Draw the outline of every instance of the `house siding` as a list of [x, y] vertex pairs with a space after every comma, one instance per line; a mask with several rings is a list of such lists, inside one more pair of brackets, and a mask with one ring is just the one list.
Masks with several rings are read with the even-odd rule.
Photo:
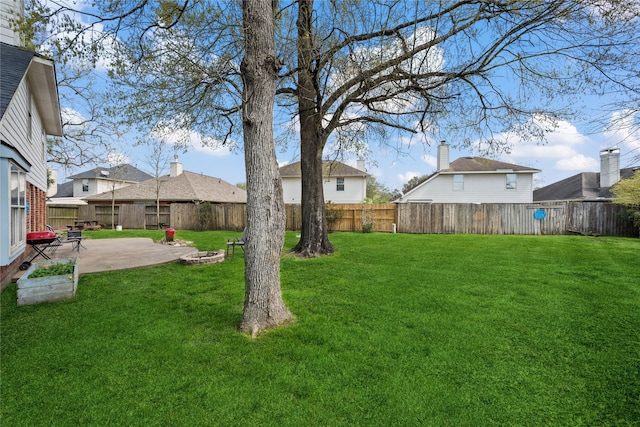
[[[323, 184], [324, 200], [336, 203], [361, 203], [366, 196], [366, 177], [362, 176], [354, 177], [345, 176], [345, 177], [333, 176], [329, 178], [323, 177]], [[300, 204], [302, 190], [300, 177], [283, 177], [282, 180], [284, 199], [285, 203], [290, 204]], [[344, 178], [344, 191], [337, 191], [337, 178]]]
[[[40, 115], [30, 94], [27, 82], [23, 79], [5, 113], [0, 128], [0, 137], [14, 146], [32, 166], [27, 175], [27, 181], [46, 192], [47, 184], [47, 174], [45, 154], [46, 138]], [[31, 139], [28, 138], [28, 124], [27, 120], [29, 108], [31, 109]]]
[[453, 191], [453, 180], [454, 174], [438, 174], [406, 197], [402, 202], [462, 203], [530, 203], [533, 199], [533, 175], [529, 173], [516, 173], [517, 185], [515, 190], [506, 190], [506, 173], [461, 173], [464, 177], [464, 189], [460, 191]]
[[[26, 232], [46, 230], [46, 200], [47, 178], [46, 155], [46, 136], [41, 114], [31, 94], [31, 89], [24, 76], [0, 120], [0, 139], [10, 144], [21, 157], [29, 166], [26, 175], [26, 188], [25, 196], [29, 209], [26, 215]], [[7, 240], [10, 233], [9, 207], [3, 202], [3, 209], [0, 215], [0, 236], [2, 236], [2, 248], [0, 252], [0, 289], [10, 282], [12, 274], [17, 270], [17, 266], [32, 253], [32, 249], [25, 245], [10, 253]], [[2, 173], [2, 185], [3, 189], [0, 193], [0, 197], [3, 201], [9, 198], [7, 185], [4, 177], [8, 175], [8, 159], [0, 159], [4, 163], [0, 169]], [[28, 129], [29, 125], [31, 129], [30, 139]], [[29, 119], [29, 110], [32, 116]]]
[[[112, 191], [113, 187], [112, 186], [114, 181], [110, 180], [86, 178], [88, 181], [88, 191], [84, 192], [82, 190], [84, 179], [80, 178], [73, 179], [73, 197], [81, 198]], [[115, 181], [115, 189], [123, 188], [134, 183], [127, 181]]]

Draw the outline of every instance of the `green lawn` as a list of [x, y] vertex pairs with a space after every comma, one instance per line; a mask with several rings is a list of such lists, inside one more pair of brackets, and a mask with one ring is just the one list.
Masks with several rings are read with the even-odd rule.
[[[640, 239], [568, 236], [509, 236], [421, 235], [337, 233], [330, 236], [338, 251], [333, 257], [304, 260], [285, 255], [282, 261], [282, 287], [285, 300], [298, 319], [296, 323], [252, 340], [234, 331], [241, 318], [244, 287], [242, 253], [226, 263], [197, 267], [174, 264], [137, 270], [86, 275], [80, 279], [78, 294], [74, 301], [17, 307], [15, 285], [1, 295], [1, 426], [75, 425], [350, 426], [411, 426], [548, 425], [581, 426], [640, 425]], [[201, 250], [222, 248], [227, 238], [240, 233], [178, 231], [176, 238], [194, 241]], [[94, 238], [142, 234], [161, 239], [163, 232], [101, 232], [86, 233]], [[295, 234], [288, 233], [286, 247], [295, 245]]]

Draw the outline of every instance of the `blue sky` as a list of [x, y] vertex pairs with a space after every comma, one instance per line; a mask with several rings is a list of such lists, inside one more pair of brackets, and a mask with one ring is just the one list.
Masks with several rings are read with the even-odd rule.
[[[520, 140], [515, 134], [505, 133], [496, 136], [508, 142], [509, 151], [482, 156], [503, 161], [536, 168], [542, 171], [535, 176], [536, 186], [544, 186], [580, 172], [599, 172], [599, 151], [616, 145], [621, 151], [621, 167], [640, 164], [640, 136], [632, 134], [633, 127], [617, 122], [605, 132], [593, 133], [591, 123], [559, 122], [551, 132], [546, 135], [546, 142], [540, 143], [533, 141]], [[391, 190], [401, 188], [411, 177], [430, 174], [435, 170], [437, 145], [440, 139], [445, 139], [452, 147], [450, 158], [453, 162], [458, 157], [479, 155], [476, 141], [467, 146], [461, 147], [458, 141], [448, 139], [446, 135], [442, 135], [428, 146], [416, 140], [411, 143], [400, 137], [394, 141], [366, 141], [373, 158], [366, 166], [367, 172]], [[203, 136], [193, 133], [188, 136], [192, 143], [187, 152], [177, 154], [185, 170], [217, 177], [234, 184], [246, 181], [244, 167], [244, 156], [241, 150], [222, 147], [214, 148], [202, 147]], [[147, 161], [149, 149], [144, 147], [134, 147], [135, 135], [129, 135], [121, 140], [121, 146], [115, 148], [126, 157], [127, 162], [147, 171], [151, 169]], [[278, 161], [282, 165], [299, 160], [298, 143], [290, 140], [287, 149], [276, 148]], [[58, 168], [60, 182], [64, 181], [65, 177], [93, 167], [88, 165], [80, 168], [65, 170]], [[606, 104], [606, 100], [594, 98], [581, 100], [587, 107], [597, 111], [599, 105]], [[355, 167], [357, 159], [353, 157], [345, 161]], [[624, 112], [610, 112], [609, 120]], [[634, 115], [627, 118], [627, 123], [633, 123]], [[96, 164], [107, 165], [106, 161], [96, 160]], [[544, 122], [544, 116], [535, 119]], [[396, 151], [387, 147], [400, 147]]]

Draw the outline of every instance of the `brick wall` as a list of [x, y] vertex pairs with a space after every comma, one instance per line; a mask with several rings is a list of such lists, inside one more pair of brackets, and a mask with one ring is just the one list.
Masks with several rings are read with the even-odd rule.
[[27, 193], [26, 191], [27, 202], [29, 206], [29, 212], [27, 213], [26, 224], [26, 229], [27, 233], [37, 231], [45, 231], [47, 222], [46, 193], [27, 181]]

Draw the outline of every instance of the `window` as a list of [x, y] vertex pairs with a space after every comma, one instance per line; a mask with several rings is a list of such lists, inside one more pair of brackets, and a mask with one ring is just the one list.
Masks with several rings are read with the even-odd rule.
[[460, 174], [457, 174], [453, 176], [453, 191], [463, 191], [464, 189], [464, 175]]
[[11, 220], [10, 229], [10, 244], [12, 250], [25, 243], [26, 238], [26, 172], [11, 162], [10, 177], [10, 222]]
[[517, 186], [517, 181], [516, 174], [506, 174], [506, 190], [516, 190]]
[[344, 178], [337, 178], [336, 181], [336, 191], [344, 191], [345, 188], [344, 183]]
[[89, 180], [87, 179], [83, 179], [82, 182], [82, 191], [84, 192], [88, 192], [89, 190]]

